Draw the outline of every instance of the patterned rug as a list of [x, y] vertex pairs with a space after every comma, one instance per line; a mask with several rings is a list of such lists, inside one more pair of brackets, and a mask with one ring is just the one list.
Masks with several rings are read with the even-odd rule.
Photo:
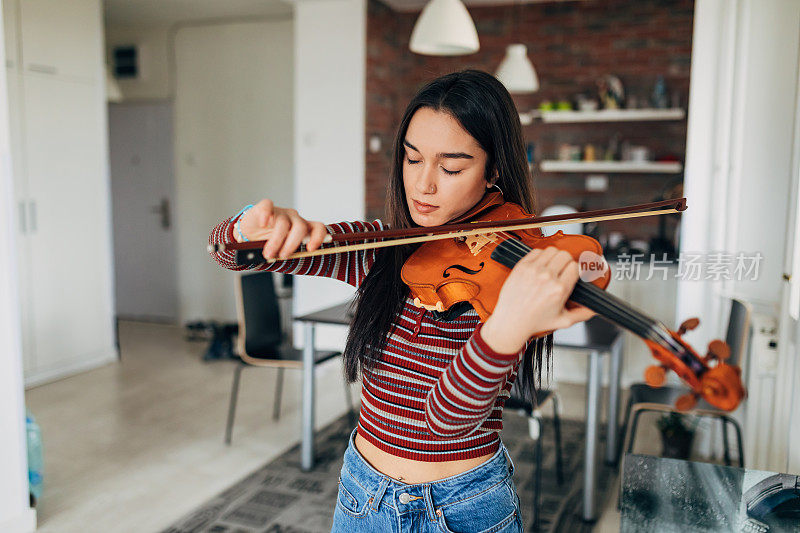
[[[255, 471], [181, 519], [162, 533], [329, 533], [338, 489], [338, 477], [347, 441], [355, 422], [346, 414], [317, 433], [315, 438], [316, 464], [314, 470], [306, 473], [300, 470], [299, 443], [279, 457]], [[580, 520], [580, 510], [584, 424], [578, 421], [561, 420], [565, 483], [559, 487], [556, 480], [552, 421], [546, 418], [544, 433], [540, 531], [590, 532], [593, 526]], [[507, 409], [504, 414], [503, 442], [509, 450], [515, 465], [514, 479], [522, 505], [523, 522], [527, 530], [531, 530], [533, 515], [532, 502], [534, 455], [534, 445], [528, 434], [527, 418]], [[600, 466], [597, 492], [597, 509], [603, 509], [616, 473], [616, 468]]]

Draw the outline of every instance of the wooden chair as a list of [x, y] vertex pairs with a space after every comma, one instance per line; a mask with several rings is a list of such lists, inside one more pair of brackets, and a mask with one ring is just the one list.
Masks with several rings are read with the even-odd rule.
[[[271, 271], [240, 274], [236, 286], [237, 311], [239, 327], [237, 350], [241, 360], [234, 372], [225, 437], [226, 445], [231, 443], [241, 371], [248, 366], [273, 367], [278, 369], [273, 410], [273, 420], [279, 420], [284, 368], [303, 370], [302, 350], [293, 347], [285, 329], [281, 327], [281, 317]], [[314, 356], [315, 366], [340, 355], [342, 352], [316, 350]], [[350, 407], [350, 418], [354, 420], [354, 411], [350, 387], [345, 383], [345, 393], [347, 402]]]

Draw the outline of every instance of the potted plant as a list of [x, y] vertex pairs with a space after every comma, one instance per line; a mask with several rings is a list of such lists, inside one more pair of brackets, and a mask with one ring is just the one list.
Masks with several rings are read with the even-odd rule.
[[674, 412], [661, 416], [657, 421], [657, 426], [661, 433], [663, 450], [662, 454], [664, 457], [680, 459], [688, 459], [690, 454], [697, 421], [695, 416], [693, 423], [687, 424], [685, 421], [686, 416]]

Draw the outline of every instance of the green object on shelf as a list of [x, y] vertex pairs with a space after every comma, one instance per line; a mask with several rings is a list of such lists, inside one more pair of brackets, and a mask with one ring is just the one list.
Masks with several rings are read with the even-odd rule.
[[554, 106], [552, 102], [545, 100], [540, 103], [539, 108], [540, 111], [550, 111], [554, 110]]
[[563, 100], [562, 100], [557, 103], [556, 109], [559, 110], [572, 110], [572, 105], [569, 101]]

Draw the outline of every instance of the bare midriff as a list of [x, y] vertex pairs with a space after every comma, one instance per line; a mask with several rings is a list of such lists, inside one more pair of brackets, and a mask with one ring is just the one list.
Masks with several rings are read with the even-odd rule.
[[378, 471], [396, 480], [409, 484], [425, 483], [453, 476], [464, 472], [485, 462], [493, 456], [494, 452], [478, 457], [468, 459], [436, 462], [417, 461], [396, 456], [382, 450], [368, 441], [357, 432], [354, 440], [357, 449], [367, 462]]

